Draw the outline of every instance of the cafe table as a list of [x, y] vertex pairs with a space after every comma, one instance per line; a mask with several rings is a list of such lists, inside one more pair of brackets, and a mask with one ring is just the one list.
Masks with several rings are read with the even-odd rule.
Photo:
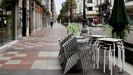
[[[102, 42], [106, 44], [106, 45], [110, 45], [108, 46], [109, 48], [108, 47], [109, 51], [109, 54], [108, 52], [109, 56], [109, 67], [111, 71], [110, 74], [111, 72], [111, 75], [112, 75], [112, 70], [112, 66], [115, 66], [116, 65], [115, 60], [115, 58], [116, 52], [114, 51], [118, 50], [118, 61], [120, 62], [117, 63], [119, 68], [120, 68], [120, 70], [121, 72], [125, 70], [125, 51], [122, 39], [112, 38], [100, 38], [96, 40], [99, 42], [100, 42], [99, 45], [100, 45], [101, 41]], [[104, 72], [105, 70], [105, 63], [104, 64]], [[105, 52], [104, 55], [105, 57]], [[105, 61], [105, 59], [103, 60]], [[113, 65], [112, 63], [113, 61]]]

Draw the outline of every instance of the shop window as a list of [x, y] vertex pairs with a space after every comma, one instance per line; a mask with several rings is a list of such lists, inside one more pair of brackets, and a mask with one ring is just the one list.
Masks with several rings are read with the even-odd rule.
[[92, 0], [87, 0], [87, 3], [92, 3]]
[[92, 11], [94, 9], [91, 7], [87, 7], [88, 12], [89, 11]]

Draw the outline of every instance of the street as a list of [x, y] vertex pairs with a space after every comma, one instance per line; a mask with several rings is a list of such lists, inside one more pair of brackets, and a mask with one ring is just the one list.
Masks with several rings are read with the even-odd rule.
[[[6, 48], [0, 52], [0, 75], [61, 75], [63, 74], [62, 69], [58, 60], [58, 56], [59, 50], [58, 40], [59, 40], [68, 34], [65, 32], [67, 32], [65, 27], [58, 23], [57, 23], [55, 24], [54, 25], [52, 29], [50, 26], [49, 26], [34, 33], [31, 36], [24, 38], [15, 44], [10, 46], [11, 47]], [[103, 73], [102, 71], [98, 70], [89, 69], [91, 70], [87, 72], [89, 73], [87, 74], [96, 75], [103, 75]], [[92, 33], [93, 34], [97, 34], [98, 31], [99, 33], [98, 34], [104, 34], [99, 31], [101, 31], [101, 28], [99, 28], [91, 27]], [[77, 68], [78, 73], [73, 71], [67, 74], [74, 75], [82, 75], [82, 70], [78, 69]], [[130, 71], [128, 70], [130, 73], [132, 69], [130, 68], [133, 68], [130, 64], [125, 64], [129, 67], [126, 69], [130, 69]], [[125, 75], [129, 75], [131, 74], [125, 73], [123, 74]], [[108, 75], [108, 73], [105, 73], [104, 75]], [[118, 75], [116, 72], [115, 75]]]

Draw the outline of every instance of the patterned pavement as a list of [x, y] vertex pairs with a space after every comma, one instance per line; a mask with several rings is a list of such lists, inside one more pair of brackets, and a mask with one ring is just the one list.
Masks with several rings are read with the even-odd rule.
[[66, 31], [65, 27], [64, 27], [59, 24], [54, 24], [57, 25], [52, 28], [48, 27], [40, 30], [33, 34], [32, 35], [31, 37], [24, 38], [14, 45], [13, 45], [2, 52], [0, 54], [0, 69], [7, 70], [5, 69], [12, 70], [18, 70], [18, 69], [22, 70], [39, 69], [61, 69], [60, 65], [59, 64], [59, 60], [58, 62], [57, 58], [59, 51], [59, 49], [58, 40], [65, 36], [66, 35]]

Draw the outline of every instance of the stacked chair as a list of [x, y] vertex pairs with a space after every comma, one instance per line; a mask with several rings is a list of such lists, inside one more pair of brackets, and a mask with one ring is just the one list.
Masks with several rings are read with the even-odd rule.
[[63, 68], [65, 66], [66, 60], [64, 52], [63, 48], [64, 49], [62, 45], [75, 34], [73, 33], [69, 33], [66, 37], [60, 40], [59, 41], [60, 50], [59, 53], [58, 57]]
[[[62, 40], [60, 43], [60, 51], [59, 55], [60, 61], [63, 65], [64, 67], [64, 74], [65, 74], [75, 66], [76, 64], [81, 63], [82, 65], [83, 73], [85, 73], [85, 71], [87, 68], [86, 63], [87, 61], [85, 60], [89, 59], [84, 57], [88, 54], [90, 54], [87, 52], [91, 50], [87, 50], [90, 48], [86, 48], [89, 46], [84, 47], [86, 46], [80, 46], [80, 44], [78, 44], [77, 40], [78, 39], [74, 37], [72, 33], [67, 36], [69, 36], [69, 40], [68, 37], [66, 41], [62, 43]], [[88, 43], [85, 44], [88, 45]]]

